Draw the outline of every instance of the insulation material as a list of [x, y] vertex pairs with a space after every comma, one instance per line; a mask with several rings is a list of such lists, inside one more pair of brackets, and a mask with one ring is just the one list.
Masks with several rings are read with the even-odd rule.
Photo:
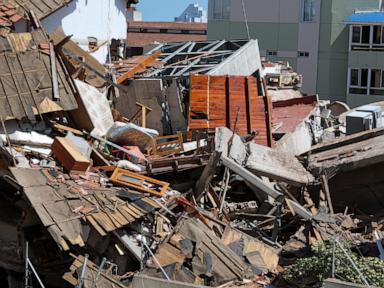
[[96, 88], [76, 79], [75, 82], [85, 109], [94, 128], [91, 134], [95, 136], [102, 137], [107, 133], [109, 129], [114, 123], [112, 113], [110, 108], [109, 103], [105, 95], [99, 92]]
[[256, 132], [255, 142], [267, 146], [272, 146], [271, 123], [271, 101], [269, 97], [259, 95], [258, 85], [256, 77], [230, 76], [220, 76], [190, 75], [190, 88], [188, 126], [188, 130], [199, 129], [212, 129], [224, 126], [224, 127], [233, 128], [236, 121], [236, 116], [238, 111], [237, 127], [236, 131], [240, 136], [244, 136]]

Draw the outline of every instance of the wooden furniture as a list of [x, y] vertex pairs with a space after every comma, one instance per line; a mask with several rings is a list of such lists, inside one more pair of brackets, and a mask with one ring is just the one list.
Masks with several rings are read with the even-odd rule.
[[183, 151], [183, 140], [182, 133], [179, 131], [176, 135], [162, 136], [156, 137], [153, 142], [151, 151], [150, 155], [160, 156], [164, 156], [179, 153]]
[[113, 173], [110, 179], [114, 183], [119, 184], [133, 189], [139, 191], [143, 192], [148, 193], [155, 196], [162, 197], [167, 191], [169, 187], [169, 183], [161, 181], [132, 172], [120, 168], [116, 168]]
[[127, 118], [128, 122], [134, 123], [135, 122], [139, 122], [139, 118], [141, 121], [141, 123], [137, 125], [139, 125], [144, 128], [146, 128], [146, 117], [148, 113], [152, 111], [152, 109], [151, 108], [140, 103], [136, 102], [136, 105], [139, 107], [136, 113], [129, 119], [128, 120]]
[[79, 150], [72, 141], [66, 138], [62, 137], [56, 137], [52, 145], [52, 150], [53, 154], [58, 161], [62, 164], [66, 171], [70, 173], [75, 171], [82, 172], [86, 171], [90, 165], [90, 161], [84, 156], [83, 156]]

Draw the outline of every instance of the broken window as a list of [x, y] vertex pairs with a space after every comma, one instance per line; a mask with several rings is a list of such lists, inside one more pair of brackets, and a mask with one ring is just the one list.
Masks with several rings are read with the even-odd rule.
[[357, 69], [351, 69], [350, 78], [350, 85], [353, 86], [359, 86], [359, 70]]
[[213, 19], [229, 19], [230, 17], [230, 0], [213, 0]]
[[304, 0], [303, 9], [303, 21], [306, 22], [313, 22], [315, 19], [315, 0]]
[[361, 39], [361, 27], [359, 26], [353, 26], [352, 29], [352, 43], [360, 43]]

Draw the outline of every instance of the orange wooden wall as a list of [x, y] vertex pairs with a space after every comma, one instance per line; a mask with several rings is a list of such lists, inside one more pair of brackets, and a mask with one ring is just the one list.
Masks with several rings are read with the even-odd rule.
[[238, 109], [240, 108], [237, 124], [237, 133], [242, 136], [248, 135], [253, 131], [258, 131], [259, 135], [256, 138], [256, 143], [268, 146], [272, 144], [271, 126], [271, 101], [269, 97], [259, 96], [257, 84], [257, 79], [254, 77], [230, 76], [222, 76], [190, 75], [189, 109], [188, 126], [188, 130], [199, 129], [213, 129], [217, 127], [225, 126], [232, 129], [234, 125]]

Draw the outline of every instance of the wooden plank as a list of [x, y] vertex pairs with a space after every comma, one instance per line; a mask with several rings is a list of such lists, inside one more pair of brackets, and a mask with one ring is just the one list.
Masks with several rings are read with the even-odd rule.
[[141, 63], [139, 63], [127, 72], [120, 76], [117, 80], [117, 84], [121, 84], [124, 82], [128, 79], [134, 76], [135, 74], [144, 69], [153, 62], [161, 55], [161, 51], [156, 51], [156, 52], [152, 54], [147, 56]]
[[90, 215], [93, 217], [93, 218], [105, 231], [110, 232], [114, 231], [116, 228], [116, 227], [112, 221], [107, 217], [106, 217], [105, 213], [101, 212]]
[[101, 236], [106, 236], [107, 234], [100, 225], [96, 222], [92, 216], [86, 216], [86, 219], [93, 227]]
[[204, 192], [207, 188], [213, 177], [215, 172], [216, 172], [218, 162], [219, 162], [221, 155], [221, 153], [215, 151], [211, 156], [200, 177], [198, 181], [196, 182], [194, 194], [197, 201], [201, 198]]

